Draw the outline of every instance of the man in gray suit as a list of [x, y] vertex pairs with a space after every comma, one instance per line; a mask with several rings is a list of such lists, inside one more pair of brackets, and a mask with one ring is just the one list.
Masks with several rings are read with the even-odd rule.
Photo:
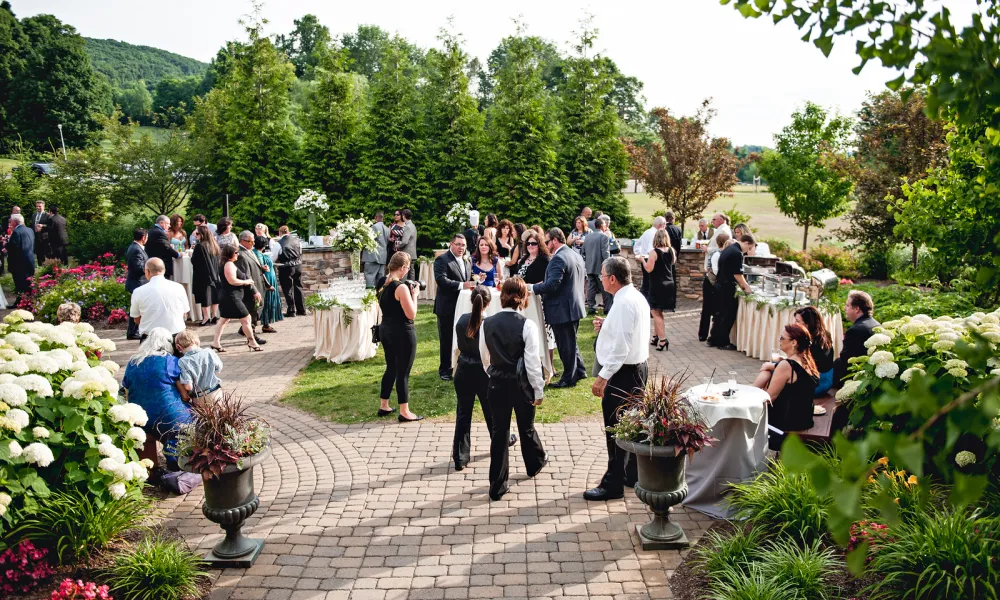
[[411, 259], [409, 271], [407, 278], [411, 280], [416, 280], [417, 252], [417, 232], [415, 226], [412, 221], [412, 212], [408, 209], [404, 209], [401, 214], [403, 218], [403, 230], [402, 237], [399, 244], [395, 250], [400, 251], [407, 252]]
[[389, 229], [383, 222], [384, 216], [382, 211], [378, 211], [375, 215], [374, 222], [371, 227], [375, 237], [377, 246], [374, 251], [363, 250], [361, 258], [364, 266], [364, 274], [367, 288], [374, 288], [376, 279], [378, 275], [383, 273], [385, 265], [387, 261], [387, 246], [389, 239]]
[[583, 249], [588, 282], [587, 288], [586, 305], [590, 314], [596, 313], [596, 297], [599, 292], [602, 298], [602, 307], [605, 315], [609, 313], [613, 299], [613, 295], [605, 291], [601, 282], [601, 271], [604, 261], [611, 256], [611, 235], [607, 228], [610, 219], [604, 214], [594, 220], [597, 228], [589, 233], [584, 240]]
[[586, 378], [586, 370], [577, 345], [577, 333], [580, 321], [585, 314], [583, 286], [585, 279], [585, 266], [582, 258], [565, 244], [565, 235], [560, 228], [552, 228], [546, 234], [545, 243], [551, 254], [543, 282], [529, 286], [531, 293], [542, 296], [545, 320], [552, 327], [559, 355], [564, 367], [564, 371], [559, 381], [551, 385], [556, 388], [573, 387], [581, 379]]

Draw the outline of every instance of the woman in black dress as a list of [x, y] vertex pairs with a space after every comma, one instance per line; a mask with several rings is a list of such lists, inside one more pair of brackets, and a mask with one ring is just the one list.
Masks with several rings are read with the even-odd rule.
[[[489, 376], [488, 402], [493, 412], [493, 427], [490, 453], [489, 496], [492, 501], [499, 500], [509, 489], [507, 483], [509, 472], [509, 438], [512, 411], [515, 415], [521, 438], [522, 455], [529, 477], [534, 477], [546, 464], [546, 454], [534, 426], [535, 408], [541, 404], [544, 393], [544, 382], [539, 351], [539, 333], [535, 324], [520, 313], [528, 303], [528, 287], [520, 277], [511, 277], [504, 281], [501, 291], [501, 312], [489, 317], [483, 322], [479, 345], [482, 362]], [[526, 396], [519, 382], [518, 369], [520, 360], [531, 388], [531, 397]]]
[[647, 297], [653, 317], [654, 327], [654, 342], [658, 351], [664, 351], [670, 346], [666, 335], [663, 314], [663, 310], [671, 310], [675, 307], [674, 282], [671, 268], [676, 261], [675, 251], [671, 247], [667, 230], [658, 230], [654, 236], [653, 243], [653, 250], [647, 258], [643, 260], [643, 268], [649, 275], [649, 286]]
[[386, 369], [381, 380], [379, 416], [386, 416], [395, 411], [389, 407], [389, 397], [395, 384], [399, 408], [398, 422], [418, 421], [424, 418], [411, 413], [408, 403], [408, 380], [415, 358], [417, 343], [414, 322], [417, 310], [417, 298], [418, 288], [402, 284], [401, 280], [405, 278], [410, 266], [410, 256], [405, 252], [400, 251], [393, 254], [389, 261], [387, 278], [379, 294], [379, 304], [382, 314], [379, 336], [382, 344], [386, 363]]
[[813, 400], [819, 375], [810, 349], [811, 343], [810, 334], [804, 326], [797, 323], [786, 325], [779, 339], [779, 347], [786, 357], [778, 362], [766, 362], [762, 367], [754, 385], [769, 392], [771, 406], [768, 412], [768, 423], [784, 433], [769, 432], [769, 445], [771, 449], [778, 452], [787, 433], [806, 431], [813, 427]]
[[511, 257], [516, 245], [514, 225], [511, 221], [505, 219], [500, 221], [497, 229], [496, 242], [497, 253], [502, 260], [502, 264], [507, 267], [507, 260]]
[[192, 292], [197, 306], [202, 316], [201, 326], [206, 326], [213, 322], [217, 322], [219, 313], [218, 298], [220, 283], [220, 271], [219, 267], [220, 249], [210, 229], [204, 225], [196, 227], [194, 234], [198, 242], [192, 253]]
[[245, 288], [249, 287], [253, 289], [255, 301], [261, 301], [261, 295], [245, 272], [238, 270], [235, 264], [238, 254], [236, 246], [226, 244], [222, 246], [220, 252], [222, 265], [220, 281], [221, 285], [219, 295], [219, 307], [221, 319], [218, 323], [212, 348], [218, 352], [225, 352], [221, 345], [221, 339], [224, 327], [230, 320], [235, 319], [241, 323], [243, 333], [247, 338], [247, 344], [251, 351], [259, 352], [263, 350], [256, 342], [253, 333], [250, 314], [243, 301]]
[[831, 336], [825, 325], [821, 314], [814, 306], [807, 306], [794, 311], [795, 322], [806, 327], [812, 340], [810, 351], [815, 362], [819, 378], [815, 393], [816, 397], [824, 396], [831, 389], [833, 382], [834, 352]]

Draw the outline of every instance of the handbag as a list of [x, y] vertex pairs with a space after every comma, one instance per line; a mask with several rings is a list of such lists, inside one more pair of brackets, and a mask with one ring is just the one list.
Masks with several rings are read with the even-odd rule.
[[518, 359], [515, 370], [518, 387], [523, 395], [528, 399], [529, 403], [534, 403], [535, 399], [535, 391], [528, 378], [523, 357]]

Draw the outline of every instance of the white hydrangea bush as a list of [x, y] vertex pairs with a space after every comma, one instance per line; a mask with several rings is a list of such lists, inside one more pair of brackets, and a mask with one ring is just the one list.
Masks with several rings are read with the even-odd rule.
[[151, 461], [138, 459], [137, 450], [145, 441], [146, 413], [139, 405], [121, 402], [118, 397], [119, 385], [114, 376], [120, 366], [102, 356], [116, 348], [112, 341], [99, 338], [89, 324], [64, 323], [57, 326], [36, 321], [30, 312], [16, 309], [6, 316], [0, 326], [0, 501], [0, 535], [18, 525], [19, 520], [32, 514], [51, 492], [75, 488], [90, 494], [99, 505], [124, 495], [147, 479]]

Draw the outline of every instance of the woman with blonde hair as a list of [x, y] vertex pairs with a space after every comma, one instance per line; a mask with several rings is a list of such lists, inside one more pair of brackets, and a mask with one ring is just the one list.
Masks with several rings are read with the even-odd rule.
[[670, 243], [669, 236], [666, 230], [658, 230], [653, 239], [653, 251], [644, 259], [640, 257], [644, 271], [649, 274], [649, 286], [647, 297], [653, 317], [654, 327], [654, 334], [653, 343], [658, 351], [663, 351], [669, 349], [669, 341], [666, 335], [663, 311], [673, 309], [675, 305], [673, 292], [675, 284], [671, 268], [676, 261], [676, 254]]
[[408, 380], [415, 359], [417, 343], [414, 321], [417, 311], [417, 296], [420, 290], [415, 286], [402, 284], [410, 268], [410, 257], [406, 252], [398, 251], [389, 258], [387, 278], [379, 294], [379, 304], [382, 314], [379, 335], [383, 348], [386, 364], [386, 368], [381, 379], [379, 416], [387, 416], [395, 411], [389, 407], [389, 397], [395, 384], [399, 409], [398, 422], [420, 421], [422, 417], [410, 412]]

